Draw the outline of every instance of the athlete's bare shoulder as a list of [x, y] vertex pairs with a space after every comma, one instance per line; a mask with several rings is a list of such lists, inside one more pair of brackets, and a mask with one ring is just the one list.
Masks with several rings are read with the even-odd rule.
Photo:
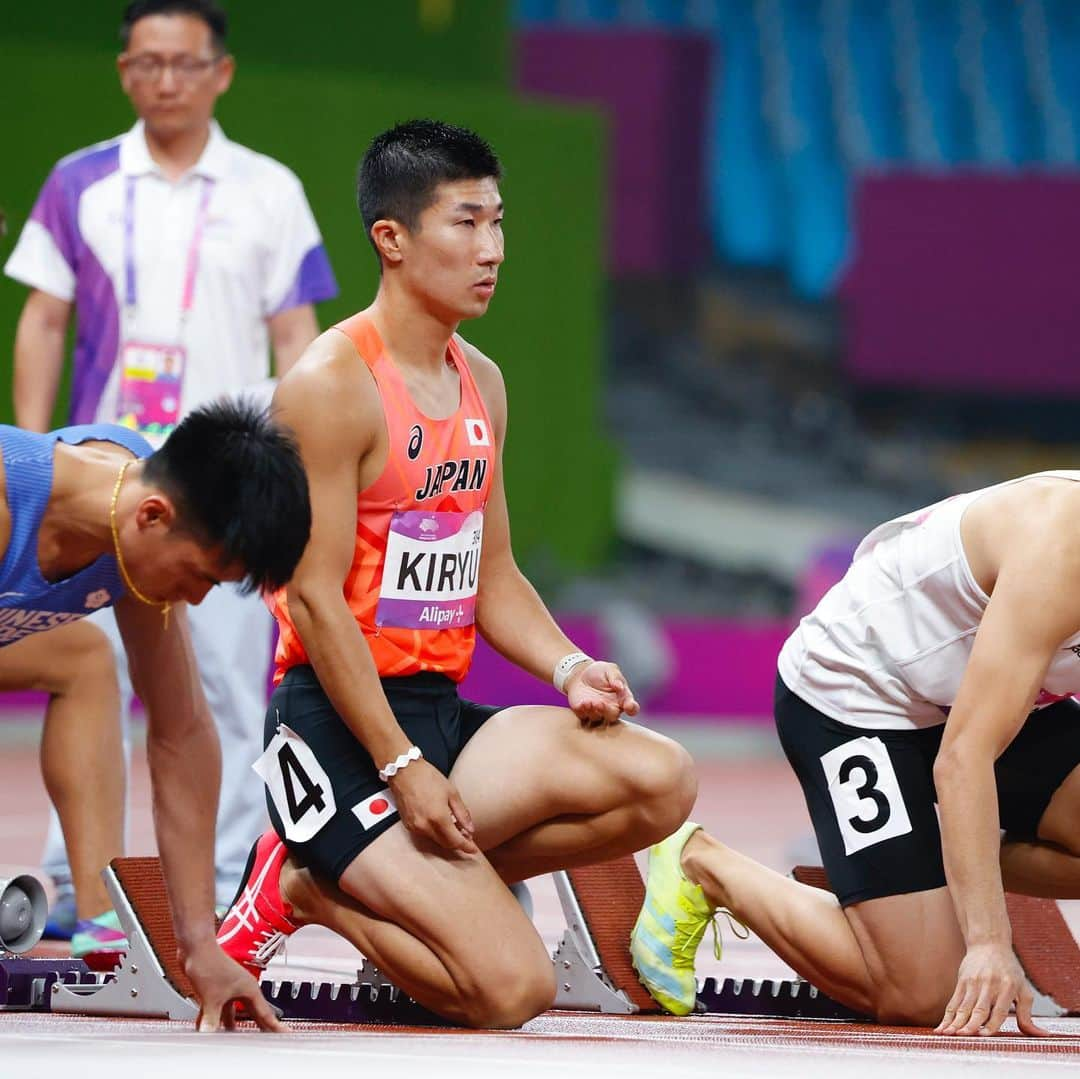
[[1063, 477], [1035, 474], [986, 492], [965, 511], [961, 526], [963, 541], [971, 569], [984, 590], [990, 591], [999, 572], [1007, 565], [1023, 566], [1038, 565], [1068, 577], [1080, 577], [1080, 482]]
[[462, 349], [477, 385], [495, 425], [497, 433], [501, 434], [505, 424], [507, 406], [505, 384], [501, 371], [496, 363], [477, 348], [458, 334], [454, 337]]
[[294, 366], [282, 379], [274, 395], [273, 406], [275, 417], [298, 433], [302, 440], [306, 432], [320, 432], [361, 450], [370, 444], [381, 422], [381, 410], [377, 390], [370, 372], [349, 337], [337, 329], [328, 329], [311, 343]]

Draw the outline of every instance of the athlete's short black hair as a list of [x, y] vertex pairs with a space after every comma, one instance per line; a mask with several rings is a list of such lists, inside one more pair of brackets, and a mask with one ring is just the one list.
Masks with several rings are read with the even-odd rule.
[[366, 233], [374, 246], [370, 228], [380, 219], [394, 220], [414, 231], [420, 216], [434, 201], [437, 187], [442, 183], [469, 179], [502, 178], [501, 164], [490, 145], [478, 135], [467, 129], [431, 119], [417, 119], [400, 124], [376, 137], [368, 147], [359, 165], [357, 181], [357, 200]]
[[212, 43], [216, 52], [223, 53], [227, 50], [226, 41], [228, 27], [227, 14], [212, 0], [131, 0], [125, 10], [119, 33], [124, 51], [129, 47], [132, 28], [139, 19], [155, 15], [189, 15], [202, 20], [211, 31]]
[[162, 490], [176, 504], [178, 529], [190, 533], [202, 546], [221, 547], [225, 564], [239, 563], [245, 571], [244, 591], [279, 588], [290, 580], [310, 537], [311, 511], [306, 475], [296, 443], [288, 431], [270, 417], [266, 410], [248, 401], [223, 400], [196, 409], [182, 420], [160, 449], [146, 460], [143, 481]]

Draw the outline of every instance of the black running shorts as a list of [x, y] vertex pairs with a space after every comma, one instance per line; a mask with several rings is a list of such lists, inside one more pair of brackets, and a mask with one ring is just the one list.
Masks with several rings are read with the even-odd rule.
[[[388, 786], [378, 778], [378, 769], [389, 762], [376, 764], [333, 707], [309, 665], [291, 667], [271, 697], [265, 721], [264, 740], [266, 750], [257, 767], [267, 785], [267, 802], [272, 824], [289, 849], [302, 864], [336, 882], [358, 854], [399, 820]], [[447, 776], [467, 742], [499, 708], [474, 704], [458, 697], [456, 683], [443, 675], [425, 672], [406, 677], [382, 679], [382, 686], [392, 711], [408, 739], [421, 749], [424, 759]]]
[[[933, 768], [945, 725], [916, 730], [859, 729], [833, 720], [797, 696], [777, 678], [774, 715], [781, 744], [801, 784], [829, 881], [843, 906], [871, 899], [945, 887]], [[1011, 839], [1033, 839], [1053, 794], [1080, 762], [1080, 704], [1070, 698], [1033, 712], [995, 765], [1001, 827]]]

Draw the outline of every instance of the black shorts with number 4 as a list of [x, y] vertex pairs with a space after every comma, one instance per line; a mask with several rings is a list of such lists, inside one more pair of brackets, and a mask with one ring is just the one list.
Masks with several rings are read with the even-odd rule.
[[[775, 716], [780, 742], [802, 786], [828, 879], [843, 906], [871, 899], [940, 888], [946, 884], [937, 815], [933, 768], [945, 726], [913, 730], [860, 729], [834, 720], [793, 694], [778, 676], [776, 687]], [[1080, 760], [1080, 704], [1070, 698], [1033, 712], [995, 765], [1001, 828], [1015, 839], [1033, 839], [1052, 796]]]
[[[265, 752], [258, 767], [267, 785], [267, 804], [274, 829], [301, 863], [336, 882], [356, 856], [400, 819], [387, 784], [378, 778], [378, 766], [334, 709], [309, 665], [291, 667], [274, 691], [267, 710], [264, 733]], [[456, 684], [444, 675], [427, 672], [405, 677], [382, 679], [382, 686], [393, 713], [408, 739], [420, 748], [425, 760], [447, 776], [465, 745], [498, 708], [474, 704], [459, 697]]]

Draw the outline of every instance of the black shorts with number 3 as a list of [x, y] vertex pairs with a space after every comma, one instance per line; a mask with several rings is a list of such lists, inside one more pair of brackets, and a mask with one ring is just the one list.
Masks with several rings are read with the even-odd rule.
[[[309, 665], [291, 667], [274, 691], [265, 718], [264, 745], [269, 746], [282, 723], [296, 733], [314, 756], [315, 765], [308, 770], [300, 756], [287, 744], [276, 754], [272, 765], [280, 771], [283, 786], [279, 805], [268, 788], [267, 803], [273, 827], [294, 856], [303, 864], [335, 882], [361, 851], [400, 820], [385, 798], [387, 783], [379, 779], [377, 765], [335, 710]], [[384, 693], [407, 738], [421, 749], [424, 759], [447, 776], [468, 741], [499, 708], [474, 704], [459, 697], [456, 684], [444, 675], [425, 672], [410, 676], [381, 679]], [[311, 837], [301, 842], [289, 835], [304, 826], [316, 829]]]
[[[830, 718], [790, 691], [779, 677], [776, 684], [775, 717], [781, 745], [801, 784], [829, 881], [843, 906], [871, 899], [935, 889], [945, 885], [933, 768], [945, 726], [915, 730], [881, 730], [852, 727]], [[1033, 712], [995, 765], [1000, 827], [1012, 838], [1033, 839], [1053, 794], [1080, 761], [1080, 704], [1071, 698]]]

